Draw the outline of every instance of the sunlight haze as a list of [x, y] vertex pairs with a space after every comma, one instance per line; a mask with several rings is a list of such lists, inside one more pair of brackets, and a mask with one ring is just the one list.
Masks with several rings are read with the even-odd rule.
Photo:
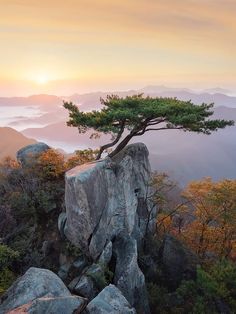
[[[218, 86], [235, 90], [236, 63], [235, 59], [236, 49], [236, 41], [235, 37], [236, 25], [235, 19], [236, 9], [236, 2], [232, 0], [210, 0], [200, 1], [190, 0], [176, 1], [172, 0], [148, 1], [141, 0], [119, 1], [93, 0], [43, 1], [29, 0], [0, 0], [0, 38], [1, 42], [0, 63], [0, 96], [25, 95], [36, 93], [51, 93], [59, 95], [99, 90], [107, 90], [137, 88], [151, 84], [163, 84], [184, 87], [205, 88]], [[43, 68], [45, 73], [40, 74]]]

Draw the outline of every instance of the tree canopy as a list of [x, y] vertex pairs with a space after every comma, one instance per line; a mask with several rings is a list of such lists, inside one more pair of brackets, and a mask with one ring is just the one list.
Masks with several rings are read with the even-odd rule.
[[64, 102], [64, 106], [69, 112], [69, 120], [66, 125], [70, 126], [77, 127], [80, 133], [84, 133], [88, 130], [91, 129], [98, 133], [111, 134], [111, 142], [105, 145], [101, 146], [97, 158], [98, 160], [105, 150], [118, 144], [109, 156], [113, 156], [126, 146], [133, 137], [142, 135], [147, 132], [176, 129], [200, 133], [209, 134], [213, 131], [233, 125], [235, 121], [215, 119], [210, 120], [209, 117], [213, 115], [213, 104], [206, 104], [196, 105], [189, 101], [182, 101], [175, 98], [145, 97], [141, 94], [128, 97], [123, 98], [115, 95], [108, 95], [106, 99], [100, 99], [103, 106], [102, 110], [96, 110], [89, 112], [80, 111], [77, 106], [70, 102]]
[[[180, 241], [185, 243], [189, 248], [197, 254], [201, 261], [215, 261], [216, 258], [232, 258], [234, 261], [236, 257], [236, 180], [225, 179], [217, 182], [212, 181], [211, 178], [205, 178], [199, 181], [191, 181], [182, 193], [183, 201], [172, 209], [169, 202], [164, 210], [158, 212], [157, 221], [157, 230], [160, 237], [160, 232], [169, 233], [177, 237]], [[154, 189], [156, 189], [161, 181], [162, 176], [156, 175], [154, 183]], [[159, 199], [156, 197], [157, 193], [154, 193], [154, 203], [159, 205]], [[169, 182], [164, 178], [165, 182]]]
[[236, 180], [225, 179], [214, 183], [210, 178], [206, 178], [203, 180], [190, 183], [183, 193], [183, 197], [189, 201], [193, 210], [195, 218], [192, 222], [183, 228], [181, 235], [186, 243], [196, 252], [201, 259], [208, 259], [210, 252], [214, 256], [235, 258], [236, 250]]

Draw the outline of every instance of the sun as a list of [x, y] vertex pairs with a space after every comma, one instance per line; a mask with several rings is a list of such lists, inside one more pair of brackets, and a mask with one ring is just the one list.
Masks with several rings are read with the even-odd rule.
[[42, 75], [44, 74], [40, 75], [35, 79], [36, 83], [40, 85], [44, 85], [48, 83], [50, 80], [48, 76], [46, 75]]

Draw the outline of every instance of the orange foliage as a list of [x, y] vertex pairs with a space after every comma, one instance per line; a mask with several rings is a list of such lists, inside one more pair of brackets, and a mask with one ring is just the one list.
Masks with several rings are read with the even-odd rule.
[[39, 161], [39, 165], [41, 169], [42, 166], [42, 171], [44, 172], [41, 174], [49, 177], [59, 177], [64, 174], [66, 168], [65, 167], [65, 163], [64, 156], [61, 154], [52, 149], [49, 149], [41, 154], [38, 161]]
[[45, 175], [49, 177], [59, 177], [65, 173], [65, 171], [66, 171], [76, 166], [84, 164], [88, 162], [94, 161], [97, 151], [94, 151], [90, 149], [76, 151], [76, 155], [70, 158], [66, 161], [63, 155], [59, 153], [52, 149], [50, 149], [40, 155], [38, 162], [39, 167], [42, 167], [43, 175]]
[[6, 156], [0, 164], [1, 169], [2, 168], [6, 168], [4, 169], [8, 168], [12, 169], [19, 168], [20, 165], [19, 164], [17, 161], [9, 156], [7, 156], [7, 158]]
[[218, 182], [214, 182], [209, 178], [203, 179], [205, 180], [190, 183], [182, 195], [189, 201], [188, 209], [193, 212], [195, 219], [183, 227], [180, 234], [180, 238], [184, 240], [188, 246], [192, 248], [201, 258], [216, 257], [228, 257], [236, 254], [236, 180], [223, 180]]
[[88, 162], [94, 161], [97, 153], [98, 152], [91, 149], [87, 149], [85, 150], [80, 150], [76, 151], [76, 155], [68, 159], [65, 166], [67, 170], [68, 170], [76, 166], [81, 165]]
[[165, 233], [171, 233], [177, 237], [195, 252], [202, 260], [206, 260], [210, 258], [227, 257], [236, 259], [236, 180], [222, 180], [214, 183], [209, 177], [202, 180], [191, 182], [187, 187], [182, 194], [185, 201], [174, 208], [170, 208], [159, 213], [157, 217], [157, 231], [161, 236]]

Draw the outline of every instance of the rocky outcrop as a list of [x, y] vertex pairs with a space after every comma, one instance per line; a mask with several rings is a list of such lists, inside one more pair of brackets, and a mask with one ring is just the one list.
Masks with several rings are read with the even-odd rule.
[[23, 165], [30, 164], [33, 162], [35, 162], [37, 156], [51, 148], [47, 144], [43, 143], [36, 143], [38, 144], [34, 144], [26, 146], [21, 149], [17, 152], [17, 160]]
[[[73, 308], [75, 304], [82, 307], [82, 302], [85, 306], [85, 301], [81, 298], [77, 300], [71, 298], [71, 294], [59, 277], [49, 270], [36, 268], [32, 267], [21, 277], [16, 281], [13, 284], [1, 298], [0, 313], [6, 313], [10, 311], [23, 306], [28, 310], [34, 308], [44, 308], [57, 307], [63, 300], [59, 298], [64, 298], [69, 305], [69, 302]], [[40, 311], [36, 312], [32, 310], [33, 312], [28, 313], [41, 313]], [[47, 312], [50, 313], [63, 313], [61, 312]], [[15, 313], [21, 313], [19, 311]]]
[[65, 226], [65, 233], [68, 239], [75, 245], [81, 248], [85, 254], [95, 260], [99, 257], [108, 243], [118, 236], [121, 237], [132, 236], [138, 240], [142, 239], [146, 225], [148, 209], [145, 200], [148, 193], [148, 184], [150, 177], [150, 165], [148, 159], [148, 151], [145, 145], [140, 143], [127, 146], [124, 150], [113, 159], [107, 158], [101, 161], [79, 166], [66, 173], [66, 191], [65, 195], [67, 220]]
[[166, 282], [169, 284], [170, 288], [174, 290], [178, 287], [182, 280], [188, 280], [196, 278], [196, 271], [199, 261], [195, 254], [191, 252], [188, 248], [184, 247], [177, 239], [169, 235], [167, 235], [164, 240], [161, 250], [161, 261], [163, 266], [164, 272], [166, 275]]
[[[138, 248], [146, 232], [149, 212], [147, 200], [151, 170], [148, 158], [148, 150], [144, 144], [139, 143], [128, 146], [113, 158], [109, 158], [77, 167], [66, 173], [66, 190], [65, 194], [66, 214], [60, 217], [59, 224], [60, 232], [65, 235], [74, 245], [80, 248], [89, 259], [106, 267], [109, 263], [113, 263], [114, 282], [124, 295], [130, 304], [141, 313], [149, 313], [149, 309], [144, 276], [138, 265]], [[75, 287], [78, 293], [91, 298], [91, 293], [94, 291], [90, 277], [82, 276]], [[86, 287], [92, 288], [87, 292]]]
[[[86, 309], [87, 313], [128, 313], [139, 313], [150, 314], [144, 276], [138, 265], [138, 249], [147, 230], [147, 223], [150, 218], [147, 197], [149, 192], [150, 168], [147, 147], [142, 144], [134, 144], [128, 146], [113, 158], [109, 158], [77, 167], [66, 173], [66, 190], [65, 194], [66, 212], [61, 213], [58, 219], [58, 228], [62, 238], [67, 237], [73, 245], [79, 248], [79, 254], [75, 256], [66, 255], [63, 251], [59, 256], [59, 266], [58, 274], [68, 286], [70, 292], [59, 277], [50, 271], [45, 269], [31, 268], [11, 286], [2, 298], [0, 308], [0, 313], [39, 313], [81, 313], [89, 300], [90, 302]], [[24, 149], [18, 153], [18, 158], [22, 165], [31, 165], [32, 158], [49, 148], [43, 144], [38, 144]], [[42, 246], [42, 251], [45, 257], [50, 249], [50, 243], [44, 242]], [[115, 285], [108, 285], [111, 281]], [[77, 295], [72, 297], [71, 292]]]
[[138, 256], [136, 240], [130, 237], [126, 239], [122, 238], [116, 241], [114, 245], [114, 250], [116, 258], [116, 264], [114, 282], [129, 302], [131, 305], [135, 307], [138, 313], [150, 313], [149, 309], [148, 298], [145, 283], [145, 278], [143, 274], [138, 265]]
[[[59, 229], [74, 245], [78, 246], [89, 259], [106, 267], [109, 263], [113, 263], [114, 282], [121, 291], [131, 305], [143, 313], [149, 313], [149, 309], [144, 276], [138, 265], [138, 246], [142, 241], [146, 231], [149, 209], [146, 201], [149, 191], [149, 183], [151, 171], [148, 156], [148, 150], [144, 144], [139, 143], [128, 146], [113, 158], [109, 158], [77, 167], [66, 173], [66, 190], [65, 194], [66, 210], [66, 215], [61, 215], [59, 222]], [[77, 280], [73, 280], [70, 285], [74, 287], [72, 291], [74, 291], [90, 299], [99, 292], [95, 290], [91, 278], [84, 274]]]
[[90, 314], [136, 314], [136, 312], [134, 308], [132, 308], [128, 302], [122, 294], [118, 288], [113, 285], [109, 285], [102, 290], [88, 305], [86, 309], [85, 313]]

